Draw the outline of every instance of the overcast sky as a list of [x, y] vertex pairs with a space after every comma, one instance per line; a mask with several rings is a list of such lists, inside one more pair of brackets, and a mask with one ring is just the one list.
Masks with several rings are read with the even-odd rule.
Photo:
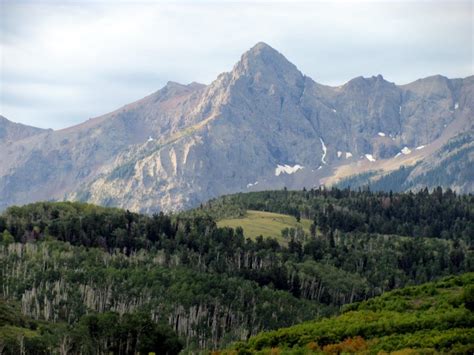
[[381, 74], [388, 80], [401, 84], [438, 73], [450, 77], [465, 77], [474, 74], [473, 1], [334, 1], [303, 2], [241, 1], [130, 1], [0, 0], [0, 70], [0, 114], [13, 121], [45, 128], [62, 128], [108, 112], [156, 91], [169, 81], [210, 83], [219, 73], [230, 70], [242, 53], [259, 41], [264, 41], [281, 52], [305, 74], [322, 84], [339, 85], [355, 77]]

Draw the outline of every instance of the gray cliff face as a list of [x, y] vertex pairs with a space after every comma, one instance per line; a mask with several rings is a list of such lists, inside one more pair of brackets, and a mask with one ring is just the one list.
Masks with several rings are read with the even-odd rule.
[[323, 86], [305, 76], [281, 54], [266, 44], [259, 43], [243, 55], [231, 72], [222, 74], [208, 86], [194, 83], [185, 85], [170, 82], [161, 90], [143, 99], [108, 114], [64, 130], [17, 138], [8, 148], [0, 150], [0, 207], [37, 200], [52, 199], [77, 199], [143, 211], [174, 210], [194, 206], [212, 197], [232, 192], [286, 187], [297, 188], [317, 186], [341, 167], [348, 166], [374, 170], [380, 162], [397, 162], [396, 156], [406, 147], [405, 154], [431, 154], [438, 143], [473, 125], [473, 77], [453, 80], [438, 76], [418, 80], [408, 85], [397, 86], [380, 77], [356, 78], [339, 87]]

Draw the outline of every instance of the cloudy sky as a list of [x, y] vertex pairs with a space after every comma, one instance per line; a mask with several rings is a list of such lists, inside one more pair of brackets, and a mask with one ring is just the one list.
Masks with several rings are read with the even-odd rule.
[[14, 121], [46, 128], [62, 128], [108, 112], [157, 90], [169, 81], [210, 83], [219, 73], [230, 70], [242, 53], [259, 41], [264, 41], [280, 51], [304, 73], [320, 83], [338, 85], [354, 77], [381, 74], [388, 80], [401, 84], [434, 74], [440, 74], [450, 77], [465, 77], [474, 74], [473, 1], [432, 1], [386, 0], [370, 1], [340, 0], [303, 2], [267, 1], [135, 1], [0, 0], [0, 114]]

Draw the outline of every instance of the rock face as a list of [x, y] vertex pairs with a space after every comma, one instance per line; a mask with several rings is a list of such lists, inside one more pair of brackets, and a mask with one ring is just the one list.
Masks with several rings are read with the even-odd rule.
[[425, 78], [400, 87], [379, 76], [370, 78], [358, 77], [339, 87], [322, 86], [304, 75], [280, 53], [264, 43], [259, 43], [242, 56], [231, 72], [221, 74], [208, 86], [195, 83], [184, 85], [170, 82], [161, 90], [143, 99], [108, 114], [67, 129], [17, 137], [8, 147], [0, 137], [0, 207], [45, 199], [76, 199], [148, 212], [179, 209], [194, 206], [212, 197], [233, 192], [287, 187], [292, 188], [313, 187], [337, 178], [340, 171], [358, 172], [380, 168], [381, 162], [392, 169], [430, 156], [450, 138], [463, 130], [473, 128], [474, 100], [474, 77], [451, 80], [441, 76]]

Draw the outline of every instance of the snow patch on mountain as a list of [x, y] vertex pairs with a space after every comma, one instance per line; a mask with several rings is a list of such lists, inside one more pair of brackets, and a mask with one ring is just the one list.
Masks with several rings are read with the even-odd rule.
[[257, 185], [258, 183], [258, 181], [253, 182], [255, 183], [251, 183], [247, 184], [247, 189], [252, 187], [253, 186]]
[[372, 154], [365, 154], [365, 157], [371, 162], [375, 162], [376, 160], [373, 156]]
[[378, 132], [378, 135], [381, 137], [385, 137], [386, 135], [386, 134], [382, 132]]
[[278, 164], [276, 169], [275, 170], [275, 176], [279, 176], [279, 175], [284, 173], [287, 174], [292, 174], [304, 168], [304, 167], [298, 164], [291, 166], [286, 164], [282, 165]]
[[323, 154], [321, 160], [321, 161], [323, 164], [327, 164], [327, 161], [326, 163], [325, 158], [327, 154], [327, 148], [323, 140], [322, 139], [321, 137], [320, 140], [320, 141], [322, 145]]
[[346, 159], [348, 159], [352, 157], [353, 156], [351, 152], [346, 152], [345, 155]]
[[411, 150], [407, 147], [406, 146], [401, 150], [401, 154], [402, 153], [405, 155], [407, 155], [411, 153]]

